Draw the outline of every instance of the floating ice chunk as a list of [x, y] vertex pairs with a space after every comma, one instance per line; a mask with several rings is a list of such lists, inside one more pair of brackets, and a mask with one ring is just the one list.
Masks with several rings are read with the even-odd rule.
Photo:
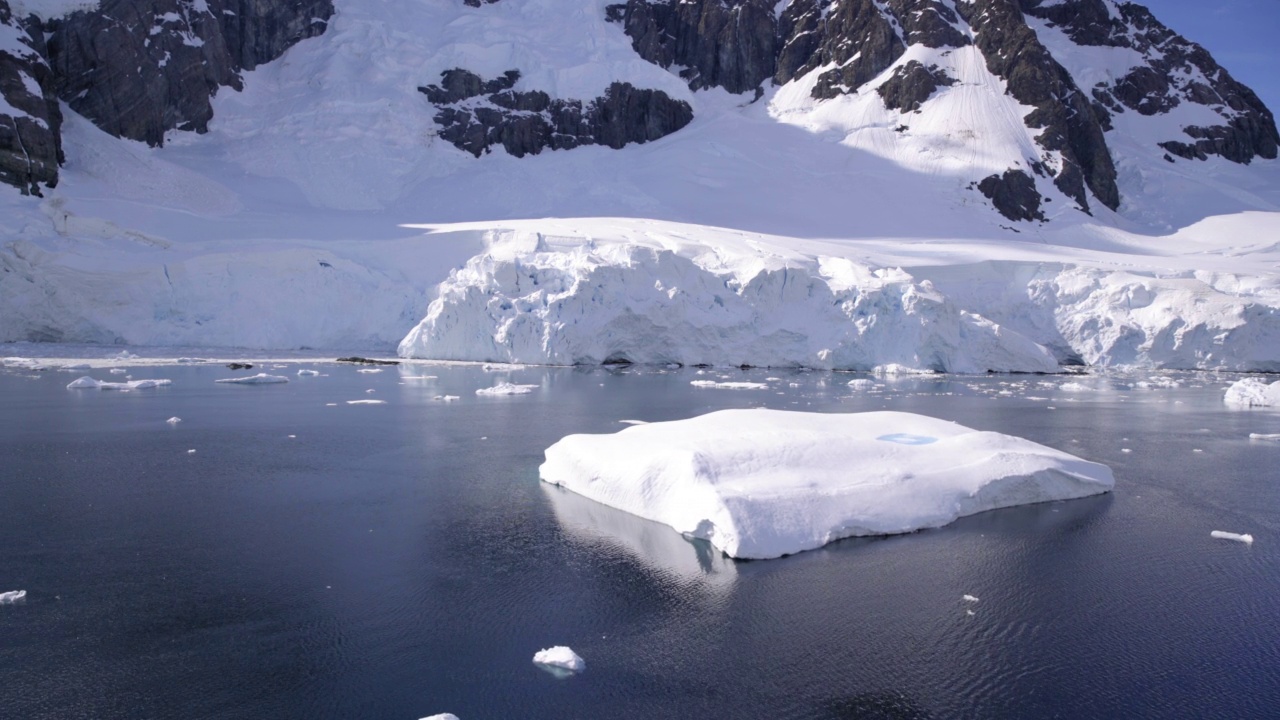
[[437, 379], [438, 376], [432, 375], [407, 375], [399, 377], [402, 380], [432, 380]]
[[207, 360], [200, 358], [184, 357], [176, 358], [176, 362], [180, 364], [191, 364], [207, 362]]
[[690, 382], [692, 386], [700, 388], [725, 389], [768, 389], [767, 383], [744, 382], [740, 381], [719, 382], [707, 380], [695, 380]]
[[570, 648], [566, 646], [556, 646], [541, 650], [534, 655], [533, 662], [543, 665], [559, 668], [573, 672], [580, 672], [585, 670], [585, 661]]
[[632, 425], [641, 425], [648, 424], [648, 421], [639, 420], [633, 419], [625, 419], [617, 421], [621, 424]]
[[59, 369], [67, 371], [74, 370], [82, 370], [91, 369], [91, 365], [87, 363], [69, 363], [71, 364], [62, 365]]
[[979, 598], [975, 596], [968, 594], [962, 595], [962, 600], [966, 602], [975, 603], [979, 602]]
[[16, 590], [14, 591], [0, 592], [0, 604], [9, 604], [24, 600], [27, 594], [25, 590]]
[[852, 380], [847, 383], [848, 387], [854, 390], [866, 390], [872, 388], [875, 384], [873, 380], [862, 378]]
[[1236, 541], [1248, 544], [1251, 544], [1255, 540], [1251, 534], [1239, 534], [1230, 532], [1214, 530], [1210, 534], [1212, 538], [1223, 539]]
[[175, 426], [183, 420], [179, 417], [176, 416], [169, 418], [166, 422], [171, 425]]
[[715, 412], [686, 420], [632, 426], [608, 435], [569, 435], [547, 449], [540, 478], [605, 504], [663, 524], [690, 536], [704, 539], [734, 558], [771, 558], [815, 548], [844, 537], [903, 533], [946, 524], [962, 516], [1009, 506], [1083, 497], [1109, 491], [1115, 484], [1109, 468], [1024, 439], [993, 432], [980, 432], [948, 421], [902, 412], [835, 414], [740, 409]]
[[108, 373], [115, 374], [125, 374], [128, 370], [121, 368], [110, 368]]
[[438, 395], [431, 398], [434, 400], [444, 402], [452, 402], [460, 400], [460, 396], [450, 395]]
[[346, 401], [346, 404], [353, 405], [377, 405], [386, 404], [387, 401], [374, 399], [361, 399], [359, 400], [354, 400]]
[[118, 382], [99, 381], [87, 376], [84, 376], [66, 385], [68, 389], [93, 389], [126, 391], [138, 389], [148, 389], [170, 385], [171, 381], [167, 379], [146, 379], [132, 380], [125, 382]]
[[482, 365], [482, 371], [489, 372], [502, 372], [526, 369], [527, 365], [521, 364], [493, 363], [486, 363]]
[[873, 368], [873, 373], [882, 376], [913, 375], [928, 375], [937, 374], [934, 370], [915, 368], [895, 363], [882, 364]]
[[501, 382], [490, 388], [484, 388], [476, 390], [476, 394], [482, 396], [494, 396], [511, 395], [528, 394], [538, 387], [538, 385], [530, 384], [515, 384], [507, 382]]
[[300, 369], [296, 372], [298, 376], [310, 376], [312, 377], [317, 376], [320, 374], [318, 371], [311, 369]]
[[1280, 434], [1270, 434], [1254, 433], [1250, 433], [1249, 437], [1250, 439], [1265, 440], [1280, 440]]
[[356, 371], [364, 374], [374, 374], [383, 372], [383, 368], [361, 368]]
[[215, 380], [219, 383], [248, 384], [272, 384], [285, 383], [289, 382], [288, 378], [284, 376], [270, 375], [266, 373], [260, 373], [255, 375]]
[[1077, 382], [1065, 382], [1058, 389], [1064, 392], [1091, 392], [1094, 390], [1090, 386]]
[[196, 450], [194, 449], [190, 449], [186, 452], [189, 454], [195, 454], [196, 452]]
[[1254, 406], [1268, 407], [1273, 406], [1280, 406], [1280, 381], [1270, 384], [1254, 378], [1246, 378], [1232, 384], [1226, 391], [1224, 395], [1224, 402], [1228, 404], [1247, 407]]
[[460, 720], [456, 715], [449, 713], [442, 713], [423, 718], [420, 720]]

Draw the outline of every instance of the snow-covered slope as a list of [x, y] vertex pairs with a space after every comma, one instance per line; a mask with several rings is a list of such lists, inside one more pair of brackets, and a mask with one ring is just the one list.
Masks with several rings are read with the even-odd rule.
[[[371, 345], [437, 358], [538, 362], [661, 361], [866, 367], [890, 363], [945, 370], [1048, 370], [1058, 361], [1276, 370], [1280, 351], [1280, 250], [1280, 165], [1259, 156], [1246, 166], [1217, 155], [1167, 162], [1159, 145], [1184, 120], [1208, 123], [1207, 106], [1182, 103], [1175, 114], [1114, 113], [1106, 141], [1115, 162], [1121, 201], [1116, 212], [1093, 200], [1088, 215], [1056, 183], [1053, 153], [981, 46], [994, 30], [954, 20], [966, 44], [930, 46], [899, 25], [902, 52], [855, 91], [814, 98], [822, 73], [850, 66], [833, 60], [755, 94], [687, 83], [686, 66], [650, 63], [603, 0], [504, 0], [474, 8], [459, 0], [337, 0], [326, 30], [244, 75], [244, 91], [219, 90], [206, 134], [170, 132], [161, 148], [113, 138], [65, 107], [61, 183], [37, 199], [0, 186], [0, 338], [278, 348]], [[1028, 25], [1081, 88], [1131, 72], [1147, 51], [1077, 44], [1052, 21], [1027, 15]], [[978, 183], [1015, 167], [1031, 178], [1045, 222], [1011, 220], [996, 213]], [[915, 106], [888, 107], [880, 88], [903, 81], [912, 62], [947, 79]], [[516, 77], [505, 90], [477, 94], [451, 86], [444, 74], [461, 68], [483, 84]], [[545, 120], [581, 107], [578, 134], [541, 136]], [[604, 117], [590, 114], [621, 84], [634, 90]], [[693, 114], [687, 126], [660, 122], [682, 102]], [[459, 147], [464, 130], [480, 156]]]

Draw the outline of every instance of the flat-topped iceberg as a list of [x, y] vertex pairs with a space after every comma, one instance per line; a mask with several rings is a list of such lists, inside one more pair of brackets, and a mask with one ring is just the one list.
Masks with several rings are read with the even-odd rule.
[[1003, 507], [1083, 497], [1108, 492], [1115, 484], [1110, 468], [1015, 436], [976, 430], [939, 419], [903, 412], [827, 414], [755, 409], [720, 411], [685, 420], [631, 426], [610, 435], [568, 435], [546, 450], [540, 478], [605, 504], [669, 526], [686, 535], [705, 539], [725, 553], [736, 558], [772, 558], [815, 548], [845, 537], [904, 533], [947, 524], [962, 516]]
[[66, 385], [68, 389], [88, 389], [128, 391], [138, 389], [149, 389], [171, 385], [170, 379], [143, 379], [120, 382], [99, 381], [88, 376], [84, 376]]
[[216, 383], [243, 384], [255, 385], [260, 384], [275, 384], [288, 383], [289, 379], [284, 376], [272, 375], [265, 373], [260, 373], [252, 376], [246, 376], [215, 380]]

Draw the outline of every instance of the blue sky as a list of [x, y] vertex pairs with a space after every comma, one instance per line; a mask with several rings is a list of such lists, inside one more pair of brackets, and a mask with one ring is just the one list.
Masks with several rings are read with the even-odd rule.
[[1254, 90], [1273, 113], [1280, 113], [1280, 0], [1136, 0], [1141, 4], [1146, 5], [1161, 22], [1183, 36], [1202, 45], [1237, 79]]

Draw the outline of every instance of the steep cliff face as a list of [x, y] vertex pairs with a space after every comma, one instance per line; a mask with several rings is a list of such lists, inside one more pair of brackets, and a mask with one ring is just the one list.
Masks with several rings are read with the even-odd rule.
[[276, 58], [297, 41], [322, 33], [333, 10], [332, 0], [105, 0], [97, 10], [79, 12], [47, 22], [48, 56], [57, 79], [57, 92], [71, 107], [111, 134], [160, 146], [166, 131], [174, 129], [204, 132], [212, 115], [210, 99], [221, 86], [241, 87], [240, 72]]
[[56, 184], [62, 155], [60, 132], [62, 117], [54, 89], [54, 80], [49, 66], [43, 56], [43, 36], [39, 31], [29, 32], [29, 23], [14, 17], [6, 0], [0, 0], [0, 182], [16, 186], [24, 193], [40, 194], [40, 185], [52, 186]]

